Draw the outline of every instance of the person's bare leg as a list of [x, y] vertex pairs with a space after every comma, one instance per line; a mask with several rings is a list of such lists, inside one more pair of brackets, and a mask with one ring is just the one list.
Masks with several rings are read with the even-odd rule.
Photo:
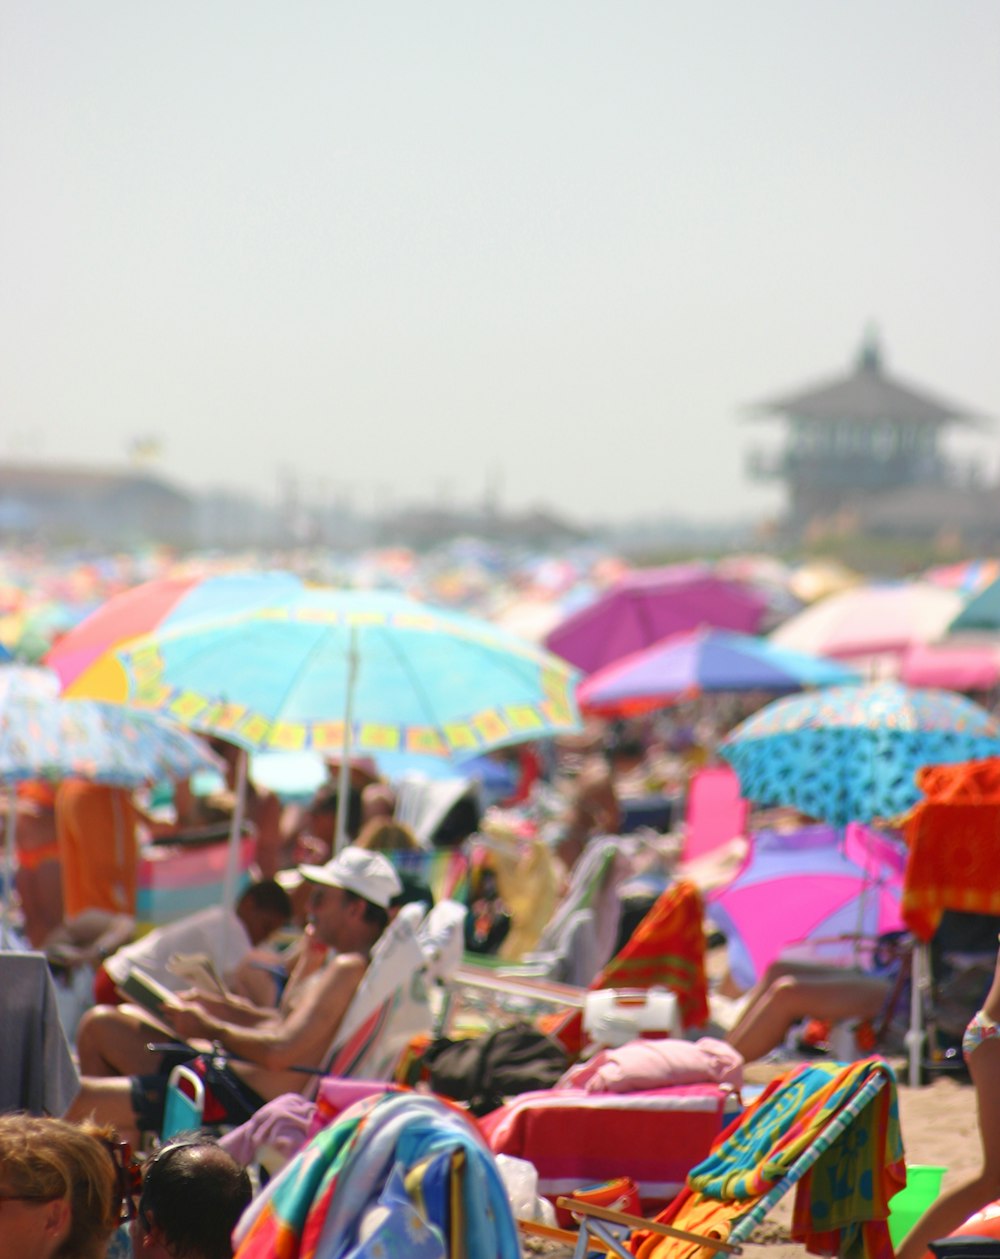
[[747, 1010], [725, 1038], [747, 1061], [754, 1061], [781, 1044], [790, 1028], [797, 1022], [808, 1017], [834, 1022], [849, 1018], [874, 1018], [881, 1009], [889, 990], [887, 981], [848, 972], [838, 976], [805, 977], [787, 976], [776, 979], [752, 1008]]
[[761, 977], [744, 995], [742, 1008], [739, 1019], [734, 1027], [747, 1018], [762, 1000], [776, 981], [783, 978], [821, 978], [827, 976], [843, 977], [857, 972], [832, 967], [828, 964], [779, 959], [768, 965]]
[[132, 1084], [128, 1078], [87, 1079], [82, 1078], [79, 1092], [63, 1116], [69, 1122], [78, 1122], [90, 1118], [101, 1124], [112, 1124], [122, 1139], [127, 1141], [137, 1149], [141, 1139], [132, 1105]]
[[147, 1048], [149, 1043], [163, 1043], [177, 1039], [172, 1034], [145, 1020], [135, 1006], [124, 1005], [120, 1007], [101, 1005], [92, 1008], [84, 1014], [77, 1031], [77, 1049], [81, 1075], [93, 1077], [110, 1077], [152, 1073], [158, 1069], [161, 1056], [160, 1051], [152, 1052]]
[[896, 1252], [897, 1259], [920, 1259], [927, 1249], [929, 1242], [949, 1235], [975, 1212], [1000, 1196], [1000, 1038], [983, 1041], [973, 1052], [968, 1063], [976, 1092], [979, 1126], [983, 1150], [983, 1160], [980, 1172], [972, 1179], [942, 1194], [920, 1218], [903, 1240]]

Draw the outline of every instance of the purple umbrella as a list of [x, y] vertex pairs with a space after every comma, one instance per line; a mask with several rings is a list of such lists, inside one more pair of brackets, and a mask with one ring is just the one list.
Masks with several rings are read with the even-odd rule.
[[743, 584], [717, 576], [705, 567], [693, 565], [654, 569], [630, 574], [600, 597], [554, 628], [546, 638], [547, 648], [589, 674], [615, 660], [653, 644], [667, 636], [704, 625], [755, 634], [768, 610], [765, 598]]
[[854, 936], [872, 937], [904, 927], [899, 910], [906, 850], [892, 839], [854, 823], [845, 833], [830, 826], [811, 826], [790, 834], [762, 831], [755, 835], [746, 864], [729, 884], [708, 896], [708, 914], [727, 937], [730, 969], [741, 987], [750, 987], [785, 949], [805, 941]]
[[581, 684], [576, 697], [585, 711], [616, 717], [635, 715], [711, 692], [763, 691], [782, 693], [808, 688], [847, 684], [860, 681], [858, 675], [842, 665], [790, 649], [776, 647], [764, 638], [706, 627], [671, 637], [600, 669]]

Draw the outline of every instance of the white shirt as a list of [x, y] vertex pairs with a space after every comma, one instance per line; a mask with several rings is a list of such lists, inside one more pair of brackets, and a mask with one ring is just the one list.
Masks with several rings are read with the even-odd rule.
[[217, 971], [227, 982], [252, 947], [252, 942], [242, 922], [233, 911], [220, 906], [213, 906], [152, 930], [137, 941], [122, 947], [104, 961], [104, 968], [114, 982], [119, 983], [125, 978], [132, 964], [139, 966], [165, 987], [174, 992], [190, 987], [190, 981], [173, 974], [166, 965], [174, 954], [207, 954]]

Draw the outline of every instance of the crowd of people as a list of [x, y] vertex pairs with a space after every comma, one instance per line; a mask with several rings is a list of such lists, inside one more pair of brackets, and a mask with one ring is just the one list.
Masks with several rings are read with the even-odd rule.
[[[40, 1258], [114, 1254], [116, 1243], [142, 1255], [220, 1259], [231, 1254], [231, 1230], [250, 1199], [250, 1182], [242, 1165], [206, 1136], [166, 1142], [144, 1161], [141, 1177], [124, 1153], [126, 1144], [140, 1150], [162, 1128], [169, 1073], [182, 1061], [201, 1071], [226, 1123], [240, 1123], [270, 1102], [306, 1091], [327, 1068], [339, 1030], [392, 918], [407, 900], [433, 901], [433, 892], [404, 857], [431, 849], [458, 851], [473, 835], [484, 859], [468, 879], [466, 947], [515, 959], [554, 946], [553, 924], [569, 926], [575, 890], [613, 840], [609, 884], [613, 931], [600, 918], [601, 889], [588, 883], [586, 951], [569, 945], [567, 968], [550, 974], [587, 985], [677, 875], [677, 847], [655, 836], [623, 844], [628, 792], [653, 788], [677, 799], [707, 751], [693, 740], [683, 747], [648, 740], [622, 735], [603, 745], [599, 733], [566, 744], [560, 781], [537, 755], [521, 760], [506, 806], [483, 818], [471, 791], [450, 802], [432, 835], [419, 838], [403, 820], [397, 792], [365, 766], [352, 768], [348, 806], [339, 811], [336, 769], [305, 806], [287, 807], [264, 788], [252, 788], [246, 814], [257, 844], [254, 875], [231, 908], [216, 905], [144, 934], [136, 934], [136, 858], [140, 836], [215, 825], [231, 811], [237, 770], [233, 750], [214, 742], [227, 767], [223, 792], [200, 798], [181, 783], [170, 822], [145, 810], [121, 789], [69, 782], [48, 793], [33, 784], [19, 790], [19, 897], [25, 937], [60, 966], [93, 971], [93, 1001], [75, 1030], [81, 1089], [63, 1118], [0, 1117], [0, 1243], [30, 1245]], [[723, 1035], [744, 1062], [764, 1058], [802, 1021], [877, 1020], [893, 988], [886, 976], [778, 960], [742, 998], [739, 1015]], [[969, 1028], [964, 1048], [979, 1104], [984, 1148], [983, 1172], [972, 1182], [942, 1198], [902, 1246], [900, 1259], [919, 1259], [930, 1241], [1000, 1194], [1000, 1154], [995, 1146], [993, 1059], [1000, 1051], [1000, 977], [994, 986]], [[123, 999], [123, 985], [134, 966], [153, 977], [170, 995], [155, 1014]], [[336, 844], [337, 817], [345, 814], [350, 843]], [[630, 898], [639, 905], [631, 917], [621, 911]]]

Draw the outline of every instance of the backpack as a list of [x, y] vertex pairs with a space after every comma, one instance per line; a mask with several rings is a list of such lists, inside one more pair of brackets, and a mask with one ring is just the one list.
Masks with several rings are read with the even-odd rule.
[[438, 1094], [468, 1103], [473, 1114], [481, 1116], [500, 1106], [506, 1097], [534, 1090], [551, 1088], [568, 1068], [569, 1059], [564, 1046], [527, 1022], [520, 1021], [481, 1037], [456, 1041], [446, 1037], [438, 1038], [425, 1051], [423, 1062], [429, 1072], [431, 1088]]

